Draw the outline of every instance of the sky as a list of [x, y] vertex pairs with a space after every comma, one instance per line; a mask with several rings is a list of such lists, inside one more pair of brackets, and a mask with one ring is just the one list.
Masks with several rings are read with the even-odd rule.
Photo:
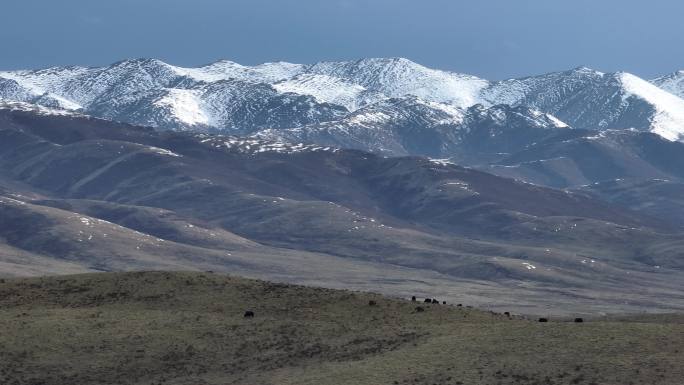
[[430, 67], [472, 74], [493, 80], [563, 70], [583, 65], [603, 71], [627, 71], [648, 78], [684, 69], [684, 0], [294, 0], [6, 0], [2, 6], [3, 17], [0, 26], [0, 70], [38, 68], [58, 65], [102, 66], [127, 58], [157, 58], [176, 65], [195, 66], [221, 59], [227, 59], [249, 65], [280, 60], [301, 63], [312, 63], [325, 60], [350, 60], [365, 57], [405, 57]]

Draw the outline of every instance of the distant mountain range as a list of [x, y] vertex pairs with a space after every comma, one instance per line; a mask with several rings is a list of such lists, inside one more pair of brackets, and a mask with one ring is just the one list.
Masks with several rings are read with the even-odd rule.
[[446, 109], [457, 115], [478, 104], [486, 108], [504, 104], [513, 107], [525, 107], [554, 116], [574, 128], [593, 130], [630, 129], [653, 132], [671, 140], [684, 139], [684, 106], [681, 71], [649, 82], [627, 73], [606, 74], [586, 68], [504, 81], [490, 81], [469, 75], [431, 69], [402, 58], [366, 59], [347, 62], [325, 62], [309, 65], [270, 63], [250, 67], [223, 60], [200, 68], [182, 68], [151, 59], [126, 60], [103, 68], [60, 67], [31, 71], [0, 71], [0, 98], [78, 111], [98, 117], [175, 130], [194, 129], [239, 134], [251, 134], [264, 129], [289, 129], [341, 120], [348, 123], [350, 115], [363, 108], [381, 108], [391, 100], [409, 98], [437, 111], [433, 114], [440, 118]]

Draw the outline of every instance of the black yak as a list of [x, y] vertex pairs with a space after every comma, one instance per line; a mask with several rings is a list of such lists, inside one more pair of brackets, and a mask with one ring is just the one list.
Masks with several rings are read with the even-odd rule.
[[255, 315], [253, 311], [249, 310], [244, 313], [244, 318], [253, 318]]

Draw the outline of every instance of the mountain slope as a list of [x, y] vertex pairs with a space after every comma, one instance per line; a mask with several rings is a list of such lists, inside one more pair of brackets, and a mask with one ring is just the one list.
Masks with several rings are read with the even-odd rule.
[[681, 140], [684, 134], [684, 100], [660, 89], [644, 80], [627, 73], [618, 73], [606, 74], [585, 68], [579, 68], [574, 70], [520, 79], [514, 79], [494, 83], [482, 92], [482, 97], [490, 103], [504, 103], [514, 105], [525, 105], [552, 114], [575, 128], [598, 130], [609, 129], [628, 129], [633, 128], [658, 134], [669, 140]]
[[229, 62], [219, 62], [200, 68], [187, 69], [173, 66], [154, 59], [138, 59], [119, 62], [108, 67], [96, 68], [69, 67], [32, 71], [0, 72], [0, 98], [10, 100], [42, 104], [80, 111], [103, 118], [170, 129], [222, 129], [237, 132], [246, 132], [261, 127], [290, 127], [335, 118], [346, 112], [344, 107], [317, 103], [313, 97], [280, 93], [265, 82], [273, 82], [296, 73], [298, 66], [284, 63], [268, 64], [251, 68], [245, 67]]
[[[639, 308], [666, 309], [676, 307], [682, 266], [681, 237], [670, 224], [587, 196], [535, 186], [424, 158], [386, 158], [365, 152], [227, 136], [163, 132], [75, 115], [42, 115], [29, 110], [0, 110], [0, 186], [16, 204], [6, 207], [8, 219], [0, 231], [0, 244], [41, 258], [72, 263], [83, 269], [124, 270], [130, 268], [202, 268], [286, 281], [371, 288], [389, 293], [433, 290], [449, 300], [465, 292], [472, 301], [496, 307], [516, 302], [523, 308], [542, 308], [554, 300], [560, 312], [583, 307], [595, 311], [630, 309], [631, 305], [617, 300], [625, 290], [634, 291], [648, 282], [653, 291], [638, 295]], [[39, 248], [62, 239], [63, 251]], [[89, 228], [80, 217], [107, 229]], [[110, 243], [88, 243], [88, 236]], [[27, 224], [20, 232], [14, 223]], [[42, 219], [31, 226], [34, 215]], [[101, 234], [115, 234], [109, 241]]]
[[670, 142], [655, 134], [635, 131], [615, 130], [607, 130], [600, 133], [583, 130], [569, 130], [548, 137], [481, 169], [501, 175], [528, 181], [532, 183], [563, 188], [570, 188], [620, 179], [637, 181], [642, 180], [663, 179], [682, 180], [684, 163], [684, 144], [677, 142]]
[[277, 129], [265, 130], [255, 133], [256, 137], [294, 142], [304, 142], [343, 148], [352, 148], [375, 152], [390, 156], [417, 155], [439, 158], [449, 158], [463, 164], [485, 163], [500, 158], [506, 154], [521, 150], [531, 143], [538, 141], [556, 131], [568, 128], [565, 124], [551, 116], [525, 107], [510, 107], [506, 105], [499, 105], [488, 108], [478, 105], [465, 109], [456, 108], [450, 105], [424, 101], [415, 97], [406, 97], [383, 101], [360, 109], [341, 119], [289, 129]]
[[274, 83], [273, 87], [280, 92], [287, 93], [293, 93], [303, 95], [310, 95], [320, 102], [329, 103], [343, 106], [349, 110], [353, 111], [365, 106], [371, 104], [387, 99], [387, 96], [377, 91], [373, 91], [351, 81], [342, 78], [319, 74], [313, 74], [305, 73], [292, 78]]
[[625, 206], [634, 211], [642, 212], [654, 217], [662, 218], [684, 229], [684, 182], [680, 179], [615, 179], [582, 186], [576, 189], [606, 201]]
[[651, 80], [651, 84], [652, 83], [666, 91], [681, 98], [684, 98], [684, 70], [680, 70], [668, 75], [667, 75]]
[[347, 62], [323, 62], [315, 64], [307, 68], [307, 73], [321, 74], [348, 80], [365, 88], [395, 98], [411, 95], [427, 101], [445, 103], [464, 108], [479, 103], [479, 91], [488, 85], [487, 81], [473, 76], [430, 69], [403, 58], [373, 58]]
[[[518, 79], [492, 82], [469, 75], [431, 69], [403, 58], [371, 58], [354, 61], [317, 63], [312, 65], [269, 63], [251, 67], [223, 61], [196, 68], [177, 67], [154, 59], [125, 60], [102, 68], [65, 67], [31, 71], [0, 71], [0, 99], [41, 104], [47, 106], [81, 111], [95, 116], [170, 129], [216, 130], [244, 134], [264, 129], [287, 129], [338, 120], [362, 108], [396, 99], [415, 97], [427, 103], [447, 104], [452, 108], [466, 109], [478, 104], [488, 107], [505, 104], [515, 107], [526, 107], [553, 115], [573, 127], [593, 130], [616, 129], [634, 129], [656, 133], [670, 140], [680, 140], [684, 131], [684, 100], [629, 73], [606, 74], [585, 68]], [[668, 90], [676, 92], [678, 74], [653, 81]]]

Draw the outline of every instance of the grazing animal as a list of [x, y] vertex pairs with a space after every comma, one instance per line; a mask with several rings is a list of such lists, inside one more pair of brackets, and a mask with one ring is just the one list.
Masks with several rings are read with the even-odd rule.
[[446, 301], [443, 301], [442, 304], [446, 305]]
[[548, 322], [548, 319], [546, 318], [539, 318], [539, 319], [538, 321], [543, 323]]
[[370, 306], [375, 306], [377, 305], [376, 301], [372, 300], [370, 300], [368, 304]]
[[439, 301], [436, 299], [432, 299], [432, 303], [435, 304], [439, 304]]
[[415, 312], [423, 312], [426, 310], [422, 307], [419, 306], [415, 308]]
[[575, 318], [574, 321], [576, 323], [582, 323], [584, 322], [583, 319], [584, 318]]
[[253, 311], [249, 310], [244, 313], [244, 318], [253, 318], [255, 315]]
[[426, 303], [432, 303], [432, 300], [428, 298], [427, 298], [423, 301]]
[[416, 296], [412, 296], [411, 300], [412, 302], [416, 302], [417, 300]]
[[457, 304], [457, 307], [461, 307], [464, 305], [460, 304]]
[[510, 317], [510, 312], [506, 311], [508, 312], [504, 312], [504, 316], [505, 315], [508, 317]]

